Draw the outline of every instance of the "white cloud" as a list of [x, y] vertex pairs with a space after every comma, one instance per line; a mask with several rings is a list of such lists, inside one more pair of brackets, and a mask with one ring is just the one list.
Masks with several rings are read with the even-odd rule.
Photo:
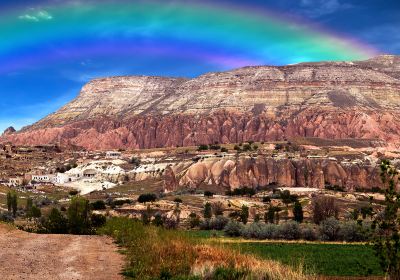
[[44, 20], [52, 20], [53, 18], [53, 16], [48, 12], [44, 10], [40, 10], [32, 13], [28, 13], [23, 15], [20, 15], [18, 18], [22, 20], [37, 22]]

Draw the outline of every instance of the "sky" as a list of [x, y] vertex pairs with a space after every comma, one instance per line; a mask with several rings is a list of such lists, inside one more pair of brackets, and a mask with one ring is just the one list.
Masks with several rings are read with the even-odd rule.
[[249, 65], [283, 65], [308, 61], [345, 60], [362, 60], [381, 54], [400, 54], [400, 0], [246, 0], [186, 0], [111, 0], [107, 1], [51, 0], [0, 0], [0, 132], [11, 125], [18, 129], [36, 121], [61, 107], [78, 95], [81, 87], [93, 78], [122, 75], [155, 75], [181, 77], [194, 77], [210, 71], [222, 71]]

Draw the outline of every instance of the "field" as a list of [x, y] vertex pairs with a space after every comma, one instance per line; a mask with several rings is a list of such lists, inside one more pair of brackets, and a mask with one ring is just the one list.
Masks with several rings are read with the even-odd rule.
[[312, 242], [305, 242], [297, 241], [293, 242], [264, 241], [255, 241], [230, 238], [228, 239], [223, 237], [223, 233], [219, 231], [191, 231], [189, 235], [224, 244], [223, 247], [227, 246], [233, 248], [241, 253], [247, 254], [251, 254], [264, 259], [275, 260], [293, 267], [297, 267], [303, 265], [306, 272], [314, 273], [318, 275], [329, 276], [381, 276], [383, 274], [373, 250], [369, 245], [363, 244], [330, 243]]

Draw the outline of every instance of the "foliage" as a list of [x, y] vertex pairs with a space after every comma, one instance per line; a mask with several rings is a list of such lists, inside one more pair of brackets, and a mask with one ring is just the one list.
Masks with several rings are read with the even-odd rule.
[[297, 200], [294, 204], [293, 209], [294, 220], [297, 222], [302, 223], [303, 221], [303, 209], [301, 203], [298, 201]]
[[192, 212], [191, 214], [190, 212], [189, 218], [189, 222], [188, 220], [190, 228], [192, 228], [192, 229], [199, 226], [200, 224], [200, 218], [196, 213]]
[[334, 217], [330, 217], [320, 223], [320, 227], [319, 228], [321, 236], [321, 240], [326, 241], [333, 241], [338, 239], [338, 234], [340, 229], [340, 225], [338, 220]]
[[100, 200], [98, 200], [92, 203], [91, 204], [92, 209], [95, 210], [104, 210], [106, 209], [106, 205], [104, 201]]
[[232, 191], [228, 191], [227, 190], [226, 195], [233, 196], [247, 196], [251, 197], [256, 194], [256, 192], [254, 188], [244, 187], [240, 187], [242, 188], [237, 188]]
[[243, 227], [243, 224], [239, 222], [234, 220], [230, 220], [226, 226], [225, 225], [224, 231], [226, 235], [232, 237], [236, 237], [241, 236]]
[[288, 240], [295, 240], [300, 239], [301, 235], [301, 232], [300, 227], [298, 223], [294, 221], [288, 221], [280, 225], [279, 226], [279, 237]]
[[67, 211], [68, 222], [69, 232], [73, 234], [91, 234], [90, 208], [89, 201], [81, 197], [72, 197], [70, 205]]
[[212, 207], [210, 203], [208, 202], [206, 202], [204, 206], [204, 208], [203, 215], [205, 219], [210, 219], [212, 216]]
[[139, 167], [141, 163], [141, 160], [140, 159], [136, 157], [132, 157], [130, 160], [130, 163], [136, 167]]
[[339, 214], [339, 206], [338, 206], [334, 197], [324, 196], [319, 196], [314, 198], [312, 202], [313, 220], [316, 224], [318, 224], [323, 221], [330, 217], [332, 217], [337, 218]]
[[211, 207], [212, 207], [213, 214], [216, 216], [217, 216], [223, 215], [224, 208], [222, 202], [218, 202], [220, 201], [213, 203]]
[[202, 144], [198, 146], [198, 151], [204, 151], [209, 149], [208, 145], [204, 144]]
[[209, 198], [214, 196], [214, 193], [210, 191], [205, 191], [204, 194], [204, 196]]
[[241, 209], [240, 215], [240, 219], [243, 224], [246, 224], [248, 220], [249, 216], [249, 207], [245, 205], [243, 205]]
[[147, 194], [142, 194], [138, 197], [138, 201], [139, 203], [154, 202], [157, 200], [157, 196], [153, 193], [145, 193]]
[[381, 179], [384, 185], [386, 185], [385, 194], [384, 210], [381, 214], [376, 216], [373, 222], [373, 229], [378, 231], [373, 241], [373, 247], [380, 261], [380, 265], [386, 272], [390, 279], [400, 279], [400, 231], [399, 233], [400, 221], [399, 211], [400, 205], [400, 194], [396, 189], [398, 182], [398, 172], [396, 168], [392, 166], [388, 160], [383, 160], [380, 165], [381, 171]]
[[68, 227], [68, 221], [63, 215], [57, 208], [53, 208], [50, 213], [47, 219], [44, 221], [43, 226], [45, 230], [45, 232], [55, 234], [65, 234], [69, 232]]
[[16, 217], [16, 215], [18, 208], [17, 196], [16, 192], [12, 191], [11, 191], [7, 193], [7, 208], [9, 212], [12, 212], [13, 216]]

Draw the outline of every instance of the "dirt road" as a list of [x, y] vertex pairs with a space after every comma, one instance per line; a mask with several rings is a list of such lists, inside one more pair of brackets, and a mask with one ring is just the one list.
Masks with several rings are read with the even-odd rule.
[[124, 262], [122, 255], [117, 252], [117, 247], [110, 238], [98, 236], [49, 235], [44, 235], [32, 234], [13, 229], [7, 226], [0, 225], [0, 278], [4, 280], [36, 279], [55, 280], [67, 280], [90, 279], [103, 280], [124, 279], [119, 273], [121, 272]]

